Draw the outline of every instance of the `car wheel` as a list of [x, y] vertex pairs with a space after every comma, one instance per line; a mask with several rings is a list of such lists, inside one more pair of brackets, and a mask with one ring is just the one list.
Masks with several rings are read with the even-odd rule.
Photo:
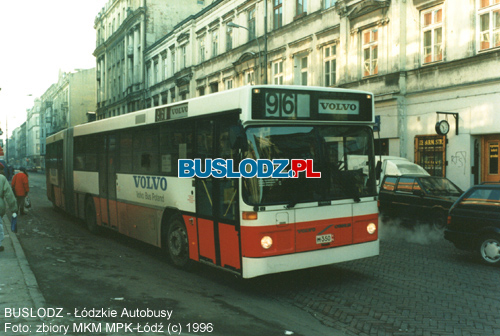
[[447, 213], [439, 213], [439, 212], [434, 214], [432, 219], [431, 222], [433, 227], [437, 230], [443, 230], [446, 228], [447, 218]]
[[185, 225], [179, 217], [175, 216], [169, 221], [169, 223], [166, 243], [167, 247], [168, 255], [172, 263], [177, 267], [182, 268], [186, 268], [188, 265], [190, 260], [189, 257], [189, 247], [187, 231]]
[[500, 236], [492, 234], [491, 235], [485, 236], [479, 240], [479, 255], [482, 261], [487, 264], [494, 264], [500, 262]]

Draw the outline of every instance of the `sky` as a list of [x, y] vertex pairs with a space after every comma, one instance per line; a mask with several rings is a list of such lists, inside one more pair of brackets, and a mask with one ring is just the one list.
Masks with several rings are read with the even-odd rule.
[[67, 72], [77, 69], [89, 69], [95, 67], [95, 58], [92, 54], [96, 45], [96, 32], [94, 28], [94, 21], [96, 16], [109, 0], [0, 0], [0, 128], [5, 132], [6, 118], [9, 134], [26, 120], [26, 109], [33, 106], [34, 99], [41, 96], [50, 86], [58, 81], [59, 70]]

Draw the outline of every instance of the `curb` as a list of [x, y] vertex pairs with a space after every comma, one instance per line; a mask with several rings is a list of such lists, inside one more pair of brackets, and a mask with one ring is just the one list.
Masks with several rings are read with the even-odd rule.
[[15, 233], [10, 230], [10, 226], [11, 222], [8, 216], [4, 216], [4, 231], [9, 234], [14, 250], [19, 265], [30, 297], [36, 309], [45, 308], [46, 302], [44, 297], [39, 288], [37, 280], [32, 271], [26, 258], [25, 254], [19, 241]]

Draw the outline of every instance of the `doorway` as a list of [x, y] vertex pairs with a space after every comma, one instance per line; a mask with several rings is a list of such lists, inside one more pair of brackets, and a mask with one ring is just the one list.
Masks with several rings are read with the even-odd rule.
[[500, 134], [484, 136], [482, 140], [482, 179], [481, 177], [482, 182], [500, 182], [499, 166], [499, 156]]

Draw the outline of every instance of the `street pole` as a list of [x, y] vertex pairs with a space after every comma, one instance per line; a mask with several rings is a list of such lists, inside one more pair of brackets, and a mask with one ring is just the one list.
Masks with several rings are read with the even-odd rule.
[[[7, 120], [7, 113], [6, 115], [5, 132], [6, 136], [5, 147], [4, 153], [5, 159], [5, 161], [8, 165], [8, 137]], [[1, 87], [0, 90], [1, 92]], [[7, 168], [6, 166], [5, 168]]]
[[[257, 37], [257, 34], [255, 34], [255, 38], [254, 38], [257, 44], [258, 48], [258, 56], [259, 70], [262, 74], [261, 54], [260, 44]], [[228, 27], [237, 28], [242, 28], [248, 31], [250, 30], [246, 27], [236, 24], [232, 22], [228, 22], [227, 25]], [[268, 84], [265, 82], [267, 81], [267, 77], [268, 76], [264, 77], [264, 84]], [[267, 73], [267, 70], [266, 71]]]
[[5, 154], [5, 161], [8, 165], [8, 151], [9, 153], [8, 146], [8, 123], [7, 125], [8, 119], [6, 114], [6, 118], [5, 129], [6, 137]]

